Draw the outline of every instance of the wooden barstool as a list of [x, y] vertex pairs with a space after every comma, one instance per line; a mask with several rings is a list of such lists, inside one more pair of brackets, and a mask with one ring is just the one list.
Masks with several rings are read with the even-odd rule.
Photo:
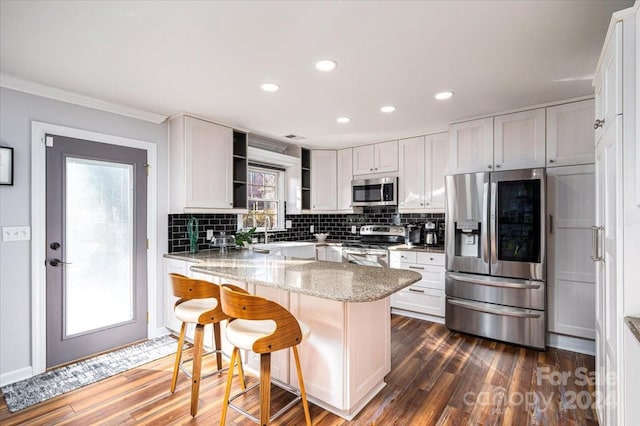
[[[174, 305], [174, 312], [177, 318], [182, 321], [170, 392], [175, 392], [179, 369], [186, 373], [191, 379], [191, 415], [196, 416], [198, 408], [199, 388], [201, 379], [216, 374], [220, 374], [224, 371], [222, 367], [220, 321], [230, 318], [221, 310], [220, 295], [220, 286], [206, 281], [189, 278], [180, 274], [170, 273], [170, 277], [174, 296], [179, 298]], [[203, 355], [203, 347], [204, 327], [207, 323], [213, 325], [214, 350], [206, 354], [216, 354], [217, 370], [201, 377], [201, 370]], [[192, 372], [188, 371], [181, 362], [187, 324], [195, 324], [193, 359], [184, 362], [193, 361]], [[243, 373], [241, 360], [238, 356], [238, 372], [240, 377], [242, 389], [245, 389], [244, 373]], [[233, 374], [233, 360], [230, 364], [229, 373]]]
[[[257, 384], [230, 398], [230, 393], [233, 377], [232, 370], [228, 375], [220, 422], [224, 426], [228, 406], [264, 426], [282, 414], [297, 402], [302, 400], [306, 423], [310, 426], [311, 422], [297, 347], [310, 333], [309, 327], [295, 318], [288, 310], [273, 301], [247, 293], [244, 289], [224, 283], [221, 287], [221, 300], [223, 312], [233, 318], [227, 324], [226, 337], [234, 347], [231, 358], [232, 365], [239, 355], [239, 349], [250, 350], [260, 355], [260, 415], [259, 419], [232, 403], [233, 400], [254, 388]], [[296, 395], [294, 399], [270, 418], [271, 352], [292, 347], [299, 383], [300, 390], [275, 384]]]

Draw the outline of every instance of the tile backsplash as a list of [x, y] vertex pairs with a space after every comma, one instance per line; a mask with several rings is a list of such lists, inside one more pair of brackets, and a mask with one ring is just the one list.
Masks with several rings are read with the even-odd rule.
[[[313, 240], [314, 236], [310, 231], [310, 226], [314, 225], [314, 233], [330, 233], [329, 239], [346, 240], [354, 240], [359, 238], [359, 234], [352, 234], [351, 229], [354, 225], [358, 230], [362, 225], [373, 224], [390, 224], [392, 220], [392, 215], [396, 213], [396, 207], [373, 207], [364, 209], [362, 214], [311, 214], [287, 215], [284, 219], [292, 221], [292, 228], [282, 231], [269, 232], [270, 241], [284, 241]], [[187, 234], [187, 222], [192, 216], [198, 219], [199, 225], [199, 249], [201, 250], [209, 248], [206, 239], [206, 230], [211, 229], [217, 234], [222, 231], [228, 234], [235, 234], [237, 227], [237, 214], [170, 214], [168, 224], [168, 246], [169, 252], [182, 252], [189, 251], [189, 240]], [[423, 222], [429, 219], [444, 218], [444, 213], [414, 213], [410, 214], [400, 214], [402, 225], [417, 222]]]

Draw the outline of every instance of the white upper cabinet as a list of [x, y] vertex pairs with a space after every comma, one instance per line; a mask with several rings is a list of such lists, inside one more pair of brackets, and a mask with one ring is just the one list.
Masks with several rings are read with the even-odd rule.
[[213, 209], [233, 209], [233, 130], [228, 127], [187, 116], [178, 116], [169, 121], [169, 147], [170, 169], [169, 177], [170, 213], [180, 213], [194, 211], [209, 211]]
[[494, 149], [493, 158], [494, 170], [512, 170], [545, 166], [545, 108], [503, 115], [494, 117]]
[[399, 182], [398, 207], [400, 211], [408, 209], [424, 209], [426, 163], [425, 162], [425, 136], [399, 140]]
[[444, 211], [445, 205], [445, 177], [448, 173], [449, 151], [448, 147], [449, 139], [448, 131], [443, 133], [435, 134], [426, 136], [425, 141], [425, 152], [426, 156], [425, 167], [425, 207], [430, 210]]
[[493, 117], [453, 124], [450, 126], [449, 137], [449, 168], [451, 174], [487, 171], [493, 171]]
[[337, 210], [337, 186], [336, 182], [337, 176], [337, 154], [335, 150], [311, 150], [311, 211], [333, 211]]
[[398, 207], [400, 212], [423, 211], [444, 211], [444, 177], [448, 169], [448, 132], [438, 134], [423, 136], [401, 140], [399, 142], [399, 203]]
[[593, 99], [565, 104], [547, 108], [547, 167], [584, 164], [593, 164], [595, 160], [595, 137], [593, 126], [593, 122], [595, 114], [595, 103]]
[[345, 149], [337, 150], [337, 210], [352, 210], [351, 201], [351, 183], [353, 176], [353, 148], [349, 148]]
[[398, 140], [374, 144], [356, 147], [353, 148], [353, 175], [359, 175], [398, 171]]

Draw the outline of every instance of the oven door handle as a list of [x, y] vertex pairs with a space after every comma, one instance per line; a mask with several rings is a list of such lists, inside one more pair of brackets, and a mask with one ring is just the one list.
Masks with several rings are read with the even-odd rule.
[[518, 308], [511, 308], [493, 309], [482, 306], [477, 305], [472, 302], [467, 302], [454, 299], [448, 299], [447, 302], [454, 305], [484, 313], [494, 314], [504, 316], [508, 316], [520, 318], [538, 318], [543, 314], [533, 313], [525, 311], [515, 310]]
[[506, 282], [493, 281], [477, 278], [468, 277], [453, 273], [448, 273], [447, 276], [457, 281], [466, 282], [485, 286], [505, 288], [522, 289], [539, 289], [541, 285], [537, 283], [533, 284]]

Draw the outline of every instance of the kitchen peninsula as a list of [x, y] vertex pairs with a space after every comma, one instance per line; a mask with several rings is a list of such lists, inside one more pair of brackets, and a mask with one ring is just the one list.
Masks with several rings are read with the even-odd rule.
[[[282, 257], [245, 250], [230, 250], [223, 256], [216, 251], [205, 251], [194, 255], [182, 253], [164, 255], [170, 261], [182, 261], [189, 265], [185, 271], [188, 275], [216, 283], [234, 283], [251, 292], [278, 302], [311, 327], [311, 335], [299, 348], [306, 389], [310, 401], [346, 419], [351, 419], [385, 386], [384, 378], [391, 370], [390, 308], [388, 296], [422, 279], [421, 275], [413, 271]], [[297, 377], [288, 351], [280, 351], [272, 356], [272, 374], [275, 379], [297, 387]], [[249, 367], [257, 370], [259, 358], [250, 351], [243, 358]]]

